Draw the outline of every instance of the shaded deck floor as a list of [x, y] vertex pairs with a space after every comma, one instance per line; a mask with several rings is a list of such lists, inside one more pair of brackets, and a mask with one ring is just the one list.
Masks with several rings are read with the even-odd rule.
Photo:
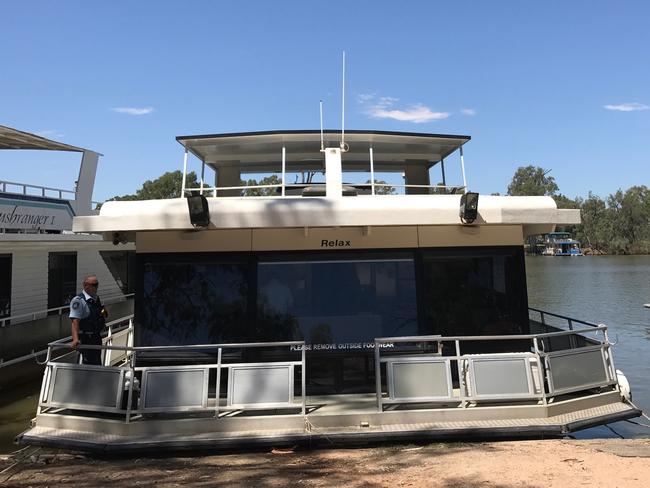
[[217, 418], [204, 416], [184, 418], [139, 417], [127, 424], [122, 420], [57, 413], [47, 413], [39, 415], [33, 428], [18, 436], [19, 443], [65, 448], [108, 452], [145, 451], [156, 449], [211, 449], [259, 446], [355, 444], [386, 441], [435, 440], [457, 438], [532, 437], [561, 436], [573, 431], [638, 416], [640, 411], [621, 401], [617, 392], [608, 392], [546, 405], [481, 405], [464, 408], [457, 407], [378, 411], [374, 394], [307, 397], [307, 416], [277, 411], [263, 415], [238, 415], [236, 411]]

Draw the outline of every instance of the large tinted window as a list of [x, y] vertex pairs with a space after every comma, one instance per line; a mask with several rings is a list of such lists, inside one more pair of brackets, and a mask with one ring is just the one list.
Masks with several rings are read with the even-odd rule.
[[393, 260], [369, 260], [274, 262], [260, 263], [258, 267], [257, 290], [258, 315], [257, 320], [257, 333], [265, 340], [304, 340], [313, 346], [330, 345], [337, 346], [372, 342], [375, 337], [412, 335], [417, 333], [417, 314], [414, 263], [412, 259]]
[[477, 249], [466, 251], [461, 250], [441, 252], [432, 251], [424, 253], [423, 280], [423, 299], [424, 318], [436, 334], [449, 335], [502, 335], [523, 333], [527, 332], [527, 300], [522, 250], [509, 248], [501, 249], [496, 248], [482, 254]]
[[138, 345], [166, 345], [246, 342], [247, 278], [247, 265], [204, 262], [160, 262], [158, 263], [145, 263], [143, 267], [143, 287], [138, 316]]

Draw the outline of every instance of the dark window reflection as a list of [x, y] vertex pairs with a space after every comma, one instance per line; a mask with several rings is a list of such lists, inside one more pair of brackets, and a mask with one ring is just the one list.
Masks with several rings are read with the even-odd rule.
[[397, 260], [260, 263], [258, 267], [258, 333], [265, 340], [302, 340], [315, 345], [361, 343], [372, 342], [375, 337], [412, 335], [417, 333], [417, 315], [415, 277], [413, 259]]
[[432, 327], [436, 334], [447, 335], [503, 335], [525, 333], [527, 320], [525, 283], [522, 279], [523, 273], [523, 258], [515, 254], [507, 255], [473, 256], [447, 256], [425, 255], [424, 262], [424, 297], [425, 319]]
[[246, 342], [247, 272], [247, 266], [242, 264], [203, 263], [145, 263], [143, 281], [143, 299], [141, 303], [141, 315], [139, 319], [139, 345], [166, 345]]

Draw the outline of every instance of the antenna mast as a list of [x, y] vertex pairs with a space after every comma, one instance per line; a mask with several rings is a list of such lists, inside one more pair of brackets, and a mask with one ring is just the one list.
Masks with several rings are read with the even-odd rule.
[[344, 136], [345, 132], [344, 128], [345, 114], [345, 59], [345, 51], [343, 51], [342, 60], [342, 119], [341, 136], [341, 140], [340, 147], [342, 151], [346, 151], [345, 147]]

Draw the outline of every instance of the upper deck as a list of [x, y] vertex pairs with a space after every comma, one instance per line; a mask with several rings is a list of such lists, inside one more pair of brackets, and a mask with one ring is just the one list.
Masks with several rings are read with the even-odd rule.
[[[462, 146], [470, 140], [470, 136], [374, 131], [349, 131], [344, 136], [338, 131], [280, 131], [220, 134], [176, 137], [186, 150], [200, 160], [202, 165], [200, 191], [206, 191], [214, 196], [248, 196], [252, 194], [268, 196], [300, 195], [305, 196], [320, 196], [318, 189], [320, 177], [331, 178], [335, 172], [343, 174], [343, 196], [355, 196], [359, 194], [392, 193], [419, 194], [442, 193], [459, 193], [465, 190], [465, 177], [461, 162], [462, 180], [448, 186], [444, 160], [459, 150], [462, 159]], [[261, 177], [276, 176], [271, 185], [255, 185], [255, 189], [264, 191], [250, 192], [251, 184], [241, 185], [246, 174]], [[215, 185], [211, 186], [205, 180], [205, 167], [215, 172]], [[439, 165], [436, 186], [431, 186], [432, 168]], [[394, 180], [389, 184], [384, 181], [378, 178]], [[335, 149], [337, 153], [333, 154], [325, 149]]]
[[0, 233], [54, 233], [71, 230], [73, 215], [92, 215], [92, 196], [97, 166], [100, 154], [90, 150], [52, 140], [30, 133], [0, 125], [0, 150], [17, 150], [60, 151], [78, 153], [82, 155], [79, 172], [74, 189], [65, 189], [0, 179]]
[[[262, 132], [183, 136], [176, 138], [185, 150], [182, 173], [187, 174], [189, 154], [199, 159], [201, 168], [198, 186], [191, 187], [183, 180], [181, 195], [200, 193], [207, 197], [211, 220], [208, 229], [233, 229], [429, 225], [460, 225], [459, 210], [461, 195], [469, 190], [462, 147], [470, 140], [470, 136], [370, 131], [348, 131], [343, 142], [341, 132], [330, 131], [274, 131]], [[73, 230], [79, 232], [130, 232], [193, 229], [185, 198], [164, 200], [105, 202], [99, 216], [75, 218]], [[579, 223], [579, 210], [558, 210], [551, 197], [516, 197], [480, 196], [476, 225], [516, 224], [524, 226], [524, 234], [550, 232], [558, 224]], [[205, 171], [214, 172], [214, 183], [209, 182]]]

